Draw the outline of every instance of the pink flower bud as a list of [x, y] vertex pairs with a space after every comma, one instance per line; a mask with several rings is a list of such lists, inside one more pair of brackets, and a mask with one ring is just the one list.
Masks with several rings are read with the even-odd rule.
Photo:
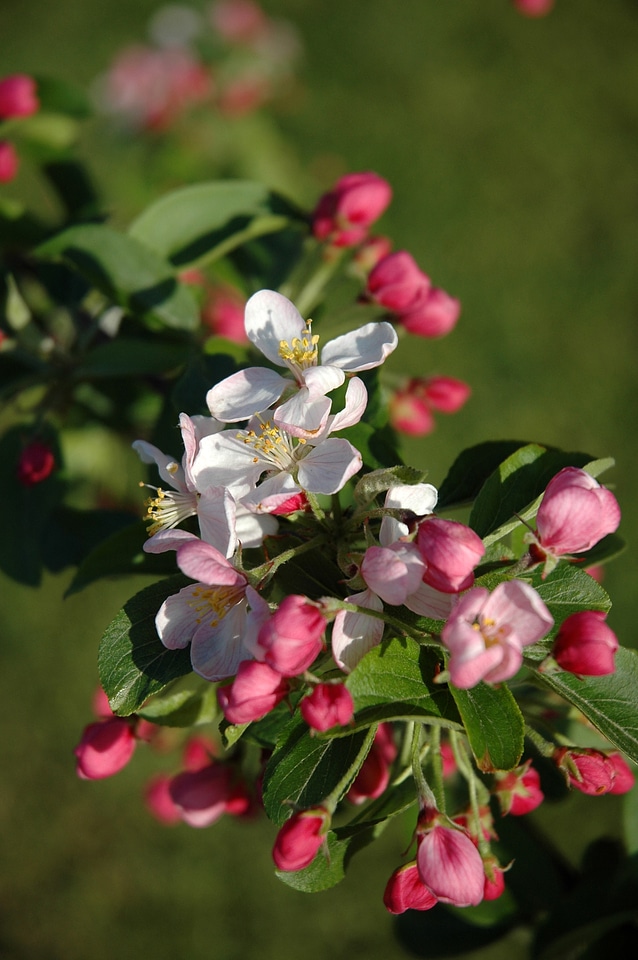
[[109, 718], [115, 716], [110, 706], [107, 694], [100, 685], [95, 689], [92, 701], [92, 709], [95, 716], [101, 719]]
[[478, 830], [483, 840], [499, 839], [493, 827], [493, 817], [489, 806], [480, 806], [478, 809], [478, 823], [471, 807], [466, 812], [458, 814], [453, 817], [453, 822], [463, 828], [468, 834], [474, 843], [478, 845], [479, 837]]
[[12, 143], [2, 140], [0, 143], [0, 183], [7, 183], [13, 180], [17, 174], [19, 166], [19, 161], [17, 153]]
[[399, 314], [398, 320], [408, 332], [418, 336], [429, 337], [442, 337], [451, 331], [457, 323], [461, 310], [460, 300], [452, 297], [440, 288], [431, 288], [427, 293], [420, 295], [414, 304], [408, 309]]
[[275, 516], [288, 516], [293, 513], [300, 511], [305, 511], [309, 510], [309, 503], [305, 492], [303, 491], [293, 495], [290, 498], [279, 504], [273, 509], [268, 512]]
[[244, 320], [245, 299], [230, 287], [212, 289], [208, 295], [202, 311], [202, 320], [205, 325], [216, 334], [237, 343], [248, 343]]
[[614, 784], [615, 774], [614, 764], [609, 760], [607, 755], [595, 749], [573, 749], [565, 747], [556, 750], [553, 756], [554, 761], [567, 776], [570, 786], [588, 795], [601, 795], [611, 791]]
[[183, 764], [185, 769], [189, 771], [195, 771], [208, 766], [217, 752], [216, 745], [208, 737], [202, 736], [192, 736], [187, 741], [184, 747], [183, 754]]
[[396, 757], [397, 751], [390, 724], [381, 723], [378, 728], [370, 751], [366, 757], [347, 795], [347, 799], [354, 804], [360, 804], [369, 799], [374, 799], [380, 796], [385, 791], [390, 779], [390, 768]]
[[21, 451], [17, 467], [17, 475], [19, 483], [26, 487], [33, 486], [47, 479], [55, 467], [55, 459], [51, 448], [46, 444], [38, 440], [33, 440]]
[[613, 673], [615, 669], [614, 657], [619, 645], [615, 634], [605, 623], [606, 614], [602, 611], [584, 610], [571, 615], [561, 625], [552, 651], [554, 658], [562, 669], [581, 676], [601, 676]]
[[219, 819], [226, 811], [226, 805], [231, 789], [231, 772], [229, 767], [219, 763], [214, 763], [195, 771], [185, 771], [172, 778], [169, 789], [170, 797], [180, 812], [181, 819], [192, 827], [202, 828], [210, 825]]
[[523, 815], [537, 808], [544, 801], [544, 795], [540, 786], [540, 778], [538, 772], [531, 764], [531, 759], [521, 766], [511, 771], [495, 774], [492, 792], [497, 796], [500, 806], [502, 815], [512, 814], [516, 816]]
[[485, 551], [481, 538], [467, 526], [459, 522], [432, 517], [428, 517], [420, 526], [417, 538], [417, 546], [427, 566], [423, 581], [443, 593], [455, 593], [468, 589], [474, 582], [473, 569], [479, 562]]
[[522, 15], [533, 18], [540, 17], [547, 15], [553, 8], [555, 0], [512, 0], [514, 6]]
[[471, 393], [469, 385], [460, 380], [444, 376], [434, 376], [425, 381], [425, 387], [424, 391], [426, 399], [435, 410], [446, 413], [455, 413], [465, 404]]
[[420, 381], [412, 380], [404, 387], [396, 391], [390, 399], [389, 408], [390, 422], [395, 429], [410, 436], [425, 436], [432, 432], [435, 426], [435, 421], [420, 385]]
[[316, 606], [300, 595], [289, 595], [284, 599], [275, 613], [264, 623], [259, 631], [257, 643], [263, 654], [263, 660], [281, 675], [287, 677], [293, 677], [308, 669], [322, 649], [323, 644], [322, 640], [327, 621]]
[[166, 825], [173, 825], [180, 821], [181, 815], [179, 808], [175, 804], [170, 793], [172, 778], [160, 773], [148, 782], [144, 790], [144, 799], [146, 807], [155, 819]]
[[607, 759], [613, 768], [614, 772], [612, 787], [609, 793], [620, 795], [628, 792], [633, 788], [635, 781], [635, 777], [633, 772], [628, 763], [620, 753], [615, 752], [608, 755]]
[[458, 906], [478, 905], [483, 898], [485, 875], [481, 856], [469, 835], [464, 830], [442, 825], [440, 815], [427, 811], [417, 829], [418, 850], [417, 855], [417, 866], [420, 879], [433, 895], [443, 902]]
[[312, 223], [313, 234], [319, 241], [329, 240], [333, 245], [346, 247], [356, 245], [365, 239], [368, 229], [382, 214], [390, 203], [392, 193], [391, 188], [387, 181], [372, 172], [361, 172], [347, 175], [339, 179], [332, 190], [322, 196], [313, 214]]
[[235, 680], [229, 685], [218, 688], [217, 693], [218, 701], [227, 720], [233, 724], [245, 723], [260, 719], [273, 709], [288, 694], [289, 686], [285, 678], [266, 663], [246, 660], [241, 662]]
[[331, 817], [329, 812], [323, 807], [316, 807], [305, 811], [294, 813], [290, 818], [281, 828], [277, 836], [273, 850], [273, 859], [278, 870], [289, 872], [300, 870], [306, 867], [313, 861], [323, 842], [325, 835], [330, 827]]
[[243, 43], [252, 41], [260, 36], [267, 27], [267, 18], [259, 5], [249, 0], [220, 0], [212, 5], [210, 13], [212, 24], [219, 34], [227, 41]]
[[504, 892], [505, 888], [504, 873], [495, 857], [491, 855], [484, 860], [485, 879], [484, 884], [483, 899], [487, 901], [498, 899]]
[[404, 912], [409, 909], [424, 911], [432, 908], [438, 903], [437, 899], [422, 882], [419, 876], [416, 861], [412, 861], [394, 871], [387, 883], [383, 898], [384, 904], [389, 912], [396, 915]]
[[616, 531], [620, 521], [620, 509], [614, 495], [583, 470], [575, 467], [566, 467], [553, 477], [546, 489], [537, 514], [537, 544], [531, 544], [530, 553], [535, 559], [542, 560], [547, 553], [554, 557], [587, 551], [607, 535]]
[[302, 699], [300, 705], [300, 711], [303, 718], [310, 727], [318, 731], [325, 731], [337, 725], [344, 726], [352, 720], [354, 713], [354, 705], [352, 697], [348, 689], [341, 683], [321, 683], [314, 688], [311, 694]]
[[80, 742], [74, 749], [76, 760], [76, 772], [81, 779], [100, 779], [112, 776], [125, 767], [130, 760], [135, 749], [136, 741], [129, 719], [116, 716], [90, 724], [84, 729]]
[[387, 309], [400, 315], [418, 302], [419, 297], [426, 296], [431, 287], [429, 278], [420, 269], [411, 255], [406, 251], [397, 251], [381, 259], [370, 273], [367, 283], [367, 292], [371, 299]]
[[358, 249], [353, 257], [353, 263], [363, 275], [367, 275], [382, 259], [390, 254], [392, 246], [392, 242], [387, 236], [379, 235], [380, 236], [368, 237]]
[[16, 74], [7, 77], [0, 81], [0, 118], [5, 119], [30, 116], [39, 110], [39, 103], [36, 93], [36, 82], [31, 76], [23, 74]]

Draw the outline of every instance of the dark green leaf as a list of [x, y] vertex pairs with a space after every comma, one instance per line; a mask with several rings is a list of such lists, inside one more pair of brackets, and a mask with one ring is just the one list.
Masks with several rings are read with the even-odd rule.
[[358, 481], [354, 491], [355, 500], [362, 504], [368, 503], [375, 498], [378, 494], [387, 490], [392, 486], [399, 484], [413, 484], [422, 483], [428, 475], [424, 472], [408, 466], [394, 466], [375, 470], [366, 474]]
[[57, 78], [48, 77], [36, 75], [37, 93], [41, 112], [48, 112], [65, 114], [80, 119], [87, 117], [92, 113], [90, 101], [85, 91], [80, 87], [75, 86]]
[[592, 460], [587, 454], [565, 453], [536, 444], [529, 444], [521, 448], [504, 460], [485, 482], [477, 497], [468, 523], [481, 537], [485, 537], [514, 515], [522, 511], [544, 491], [550, 479], [564, 467], [570, 465], [582, 467]]
[[212, 722], [219, 713], [216, 695], [216, 687], [208, 683], [204, 690], [181, 689], [164, 696], [155, 697], [137, 712], [143, 718], [160, 725], [174, 727], [190, 727], [200, 724]]
[[527, 445], [527, 441], [489, 441], [467, 449], [457, 457], [439, 489], [438, 507], [442, 509], [464, 504], [474, 500], [485, 482], [502, 461], [520, 448]]
[[568, 562], [562, 562], [543, 580], [542, 571], [538, 569], [532, 579], [532, 584], [547, 606], [554, 618], [556, 627], [560, 625], [566, 617], [585, 608], [608, 611], [611, 609], [611, 600], [602, 586], [582, 569]]
[[[188, 411], [190, 415], [200, 413], [209, 414], [206, 402], [206, 395], [213, 385], [219, 382], [237, 371], [239, 366], [233, 356], [222, 351], [213, 355], [207, 355], [198, 350], [191, 354], [185, 370], [176, 382], [172, 392], [172, 400], [176, 411]], [[229, 344], [230, 351], [238, 345]]]
[[397, 439], [394, 430], [388, 425], [382, 428], [378, 428], [369, 423], [363, 421], [342, 431], [339, 435], [345, 438], [361, 453], [365, 467], [374, 470], [392, 466], [402, 461], [397, 446]]
[[498, 770], [510, 770], [517, 766], [522, 755], [524, 739], [524, 720], [519, 708], [509, 688], [504, 683], [496, 688], [481, 682], [471, 689], [462, 690], [449, 686], [463, 721], [476, 762], [480, 770], [487, 772]]
[[105, 225], [89, 224], [67, 228], [38, 247], [37, 254], [44, 258], [61, 259], [70, 264], [98, 289], [125, 309], [131, 311], [145, 321], [172, 328], [191, 330], [199, 325], [199, 311], [193, 294], [187, 287], [178, 283], [170, 264], [131, 236], [124, 235]]
[[109, 342], [101, 344], [87, 353], [74, 371], [74, 378], [79, 379], [155, 375], [167, 372], [184, 364], [189, 356], [190, 348], [186, 343], [172, 343], [131, 338], [118, 338]]
[[590, 722], [613, 744], [635, 762], [638, 762], [638, 653], [634, 651], [620, 646], [615, 657], [616, 669], [613, 675], [579, 678], [570, 673], [544, 674], [534, 671], [537, 681], [552, 690], [579, 709]]
[[[263, 792], [264, 807], [270, 819], [279, 825], [289, 817], [295, 805], [306, 808], [318, 805], [334, 790], [356, 761], [366, 738], [366, 730], [333, 739], [312, 736], [306, 724], [300, 717], [296, 715], [284, 730], [267, 765], [264, 777]], [[352, 769], [352, 780], [358, 770]], [[365, 757], [359, 756], [359, 766]]]
[[100, 681], [109, 699], [111, 707], [117, 715], [126, 716], [137, 711], [149, 697], [163, 689], [170, 682], [191, 672], [190, 649], [170, 650], [163, 646], [155, 627], [155, 617], [164, 600], [181, 589], [189, 581], [181, 576], [174, 576], [144, 589], [129, 600], [107, 628], [100, 644], [98, 659]]
[[394, 638], [374, 647], [359, 663], [348, 677], [346, 684], [353, 697], [355, 705], [355, 723], [357, 727], [384, 720], [416, 718], [433, 720], [447, 726], [458, 726], [460, 718], [447, 685], [436, 685], [433, 680], [439, 665], [439, 658], [432, 650], [421, 646], [411, 638], [400, 639]]
[[212, 261], [226, 254], [237, 246], [259, 236], [283, 229], [291, 218], [299, 219], [299, 214], [288, 202], [259, 183], [237, 180], [200, 183], [179, 189], [162, 198], [141, 214], [130, 227], [130, 235], [148, 246], [180, 268], [202, 260]]
[[138, 573], [149, 575], [173, 574], [175, 567], [174, 555], [169, 554], [150, 554], [144, 552], [143, 546], [148, 538], [147, 527], [142, 521], [137, 521], [116, 532], [95, 547], [81, 563], [66, 593], [67, 596], [82, 590], [89, 584], [104, 577], [127, 576]]
[[101, 212], [101, 202], [95, 186], [90, 177], [86, 168], [75, 160], [65, 159], [46, 163], [43, 168], [43, 172], [55, 190], [64, 207], [67, 219], [76, 222], [83, 220], [95, 219]]

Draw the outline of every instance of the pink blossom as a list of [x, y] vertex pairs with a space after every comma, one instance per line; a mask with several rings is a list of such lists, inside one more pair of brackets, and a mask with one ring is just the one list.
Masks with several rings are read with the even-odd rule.
[[465, 404], [471, 393], [471, 389], [467, 383], [457, 379], [445, 376], [432, 376], [424, 382], [424, 390], [425, 396], [430, 405], [439, 412], [450, 413], [456, 412]]
[[94, 692], [92, 700], [92, 709], [95, 716], [101, 719], [105, 719], [115, 716], [110, 706], [108, 696], [101, 686], [97, 686]]
[[420, 526], [417, 538], [417, 546], [426, 564], [426, 571], [423, 578], [425, 583], [444, 593], [456, 593], [469, 588], [474, 580], [473, 570], [483, 556], [485, 549], [480, 537], [468, 527], [460, 522], [435, 518], [427, 518]]
[[537, 532], [530, 546], [530, 554], [534, 560], [546, 563], [546, 572], [553, 567], [560, 556], [584, 552], [590, 549], [605, 536], [614, 532], [620, 523], [620, 508], [614, 495], [583, 470], [575, 467], [566, 467], [553, 477], [546, 489], [537, 514]]
[[217, 32], [227, 41], [239, 43], [251, 42], [260, 36], [267, 27], [267, 18], [260, 6], [250, 0], [219, 0], [211, 6], [210, 14], [212, 23]]
[[601, 795], [612, 791], [615, 777], [615, 767], [606, 754], [598, 750], [585, 748], [581, 749], [563, 747], [556, 750], [553, 756], [554, 761], [567, 777], [570, 786], [588, 795]]
[[234, 680], [230, 685], [221, 687], [216, 691], [220, 706], [227, 720], [233, 724], [246, 723], [261, 719], [286, 697], [289, 691], [288, 681], [266, 663], [246, 660], [241, 663]]
[[374, 268], [379, 261], [390, 254], [392, 246], [392, 242], [387, 236], [380, 235], [378, 236], [371, 236], [366, 239], [357, 250], [353, 257], [353, 265], [365, 276]]
[[12, 143], [5, 140], [0, 140], [0, 183], [7, 183], [12, 181], [17, 174], [19, 167], [19, 160], [18, 155]]
[[132, 757], [136, 743], [135, 736], [130, 721], [126, 718], [114, 716], [91, 724], [84, 729], [80, 742], [74, 749], [76, 760], [76, 772], [81, 779], [100, 779], [112, 776], [125, 767]]
[[400, 914], [409, 909], [424, 911], [433, 908], [439, 901], [422, 882], [419, 875], [416, 861], [412, 861], [395, 870], [391, 876], [386, 886], [383, 898], [384, 904], [389, 912], [393, 914]]
[[492, 854], [484, 860], [485, 877], [484, 882], [483, 900], [489, 901], [497, 899], [504, 893], [505, 889], [504, 873], [497, 860]]
[[544, 801], [544, 795], [541, 789], [539, 772], [531, 765], [531, 759], [522, 765], [511, 771], [495, 774], [492, 792], [497, 796], [500, 806], [502, 815], [510, 814], [516, 816], [527, 814], [538, 807]]
[[313, 860], [323, 843], [331, 821], [330, 813], [324, 807], [316, 807], [305, 811], [294, 813], [279, 830], [273, 849], [273, 859], [278, 870], [289, 872], [300, 870], [308, 866]]
[[525, 16], [534, 18], [547, 15], [553, 8], [555, 0], [512, 0], [513, 5], [519, 12]]
[[413, 387], [419, 382], [413, 380], [403, 387], [396, 390], [390, 399], [389, 408], [390, 422], [395, 429], [409, 436], [426, 436], [435, 429], [435, 421], [429, 405], [420, 390]]
[[209, 738], [202, 735], [197, 735], [189, 738], [184, 746], [183, 753], [183, 762], [185, 770], [194, 771], [200, 769], [209, 765], [216, 754], [217, 750], [215, 743]]
[[539, 595], [530, 585], [518, 580], [500, 582], [491, 594], [486, 588], [474, 588], [458, 600], [441, 634], [441, 639], [451, 652], [448, 667], [452, 683], [462, 689], [472, 688], [481, 680], [496, 683], [512, 677], [522, 665], [522, 648], [541, 639], [552, 627], [553, 619]]
[[144, 791], [144, 798], [145, 804], [150, 813], [161, 823], [168, 825], [173, 825], [179, 822], [182, 816], [179, 809], [174, 802], [170, 793], [171, 777], [164, 774], [159, 774], [147, 782]]
[[443, 823], [444, 819], [437, 812], [426, 811], [417, 829], [418, 848], [417, 853], [418, 874], [422, 882], [440, 901], [461, 907], [479, 904], [483, 898], [485, 875], [481, 856], [469, 835], [463, 830]]
[[387, 723], [380, 723], [374, 738], [372, 746], [347, 794], [347, 799], [351, 802], [358, 805], [369, 799], [374, 799], [380, 796], [385, 791], [390, 779], [391, 766], [397, 756], [397, 749], [395, 744], [391, 725]]
[[15, 74], [0, 80], [0, 119], [6, 119], [29, 116], [38, 111], [39, 107], [35, 80], [31, 76], [24, 74]]
[[407, 331], [414, 335], [432, 338], [444, 336], [450, 332], [456, 324], [460, 315], [461, 307], [460, 301], [439, 288], [430, 288], [427, 292], [421, 293], [409, 309], [401, 312], [397, 319]]
[[337, 725], [345, 726], [352, 720], [354, 713], [354, 705], [352, 697], [348, 689], [341, 683], [326, 683], [317, 684], [310, 695], [303, 698], [300, 703], [300, 711], [303, 718], [312, 729], [323, 732]]
[[413, 257], [406, 251], [397, 251], [381, 259], [373, 269], [368, 277], [366, 291], [369, 297], [377, 303], [400, 316], [418, 303], [420, 298], [428, 294], [431, 286], [429, 277], [420, 270]]
[[562, 669], [581, 676], [601, 676], [610, 674], [615, 671], [614, 657], [619, 645], [615, 633], [605, 624], [606, 612], [593, 610], [584, 610], [571, 615], [565, 619], [560, 628], [551, 654]]
[[48, 478], [55, 468], [55, 456], [49, 445], [39, 440], [33, 440], [22, 450], [18, 461], [17, 470], [18, 481], [22, 486], [29, 487], [40, 483]]
[[228, 117], [235, 118], [248, 115], [257, 109], [270, 98], [272, 91], [268, 78], [264, 75], [255, 73], [251, 74], [248, 73], [226, 82], [219, 92], [218, 99], [218, 106], [221, 113]]
[[382, 214], [389, 204], [392, 196], [391, 188], [387, 181], [372, 172], [347, 174], [339, 179], [332, 189], [321, 197], [312, 216], [312, 227], [314, 236], [320, 241], [328, 241], [336, 246], [345, 247], [356, 245], [365, 239], [369, 228]]
[[289, 595], [282, 601], [277, 610], [262, 626], [258, 634], [255, 655], [284, 677], [293, 677], [307, 670], [323, 648], [323, 636], [327, 622], [317, 607], [301, 595]]
[[173, 778], [169, 788], [170, 797], [180, 812], [181, 819], [189, 825], [198, 828], [209, 826], [220, 818], [226, 811], [226, 804], [231, 791], [232, 772], [228, 766], [220, 763], [214, 763], [194, 771], [184, 771]]
[[610, 793], [620, 795], [628, 792], [633, 788], [635, 781], [635, 776], [630, 766], [621, 754], [617, 752], [613, 752], [608, 755], [608, 760], [612, 766], [614, 771], [613, 783]]

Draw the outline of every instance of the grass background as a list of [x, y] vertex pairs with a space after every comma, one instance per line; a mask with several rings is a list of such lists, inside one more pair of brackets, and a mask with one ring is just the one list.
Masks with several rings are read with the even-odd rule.
[[[474, 392], [469, 406], [426, 439], [405, 444], [407, 461], [429, 468], [431, 481], [438, 484], [460, 448], [487, 439], [518, 437], [618, 458], [613, 478], [630, 549], [609, 571], [605, 584], [615, 602], [609, 620], [624, 644], [635, 645], [636, 541], [638, 530], [636, 421], [638, 142], [638, 4], [632, 0], [558, 0], [552, 16], [535, 21], [518, 16], [506, 0], [263, 0], [267, 13], [292, 19], [303, 35], [305, 96], [280, 122], [303, 166], [325, 181], [347, 170], [374, 169], [393, 183], [394, 201], [380, 226], [440, 284], [463, 301], [463, 314], [456, 332], [440, 342], [413, 344], [389, 364], [399, 374], [447, 373], [470, 381]], [[74, 778], [71, 750], [88, 715], [99, 635], [132, 588], [128, 583], [105, 583], [62, 602], [67, 575], [49, 578], [39, 592], [1, 582], [0, 627], [0, 737], [4, 774], [0, 788], [3, 863], [0, 873], [0, 954], [8, 960], [128, 960], [141, 955], [192, 960], [287, 957], [309, 960], [404, 957], [379, 898], [407, 840], [400, 826], [360, 857], [344, 885], [312, 898], [289, 890], [272, 876], [269, 851], [274, 830], [266, 823], [217, 825], [209, 830], [161, 829], [144, 814], [139, 797], [143, 780], [162, 761], [143, 750], [130, 769], [104, 784], [84, 784]], [[71, 0], [3, 0], [0, 12], [3, 74], [21, 70], [88, 83], [121, 45], [141, 40], [154, 0], [108, 0], [101, 4]], [[603, 829], [619, 830], [620, 800], [577, 798], [542, 815], [571, 858], [577, 859], [587, 839]], [[136, 212], [133, 190], [118, 208], [118, 190], [126, 181], [128, 157], [102, 141], [103, 129], [93, 124], [82, 147], [106, 179], [115, 213], [126, 218]], [[525, 956], [524, 941], [516, 938], [506, 946], [477, 951], [476, 958]], [[312, 204], [314, 196], [302, 178], [297, 199]]]

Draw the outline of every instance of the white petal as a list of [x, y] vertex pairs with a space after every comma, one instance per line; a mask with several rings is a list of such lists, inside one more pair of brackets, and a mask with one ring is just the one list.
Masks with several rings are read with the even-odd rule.
[[273, 415], [273, 420], [277, 426], [293, 436], [309, 439], [318, 434], [326, 424], [331, 407], [331, 400], [324, 396], [311, 401], [308, 389], [302, 388], [287, 401], [276, 408]]
[[367, 390], [362, 380], [357, 377], [353, 377], [348, 384], [346, 392], [344, 409], [329, 419], [327, 432], [331, 433], [349, 427], [358, 423], [366, 409], [368, 397]]
[[238, 504], [236, 518], [236, 537], [243, 547], [247, 549], [260, 547], [265, 537], [276, 534], [278, 529], [278, 522], [276, 518], [267, 514], [259, 514], [252, 512]]
[[246, 604], [243, 600], [227, 612], [215, 627], [205, 624], [200, 625], [193, 637], [191, 648], [191, 662], [194, 670], [207, 680], [216, 681], [236, 674], [240, 664], [244, 660], [252, 658], [243, 641], [246, 619]]
[[307, 368], [303, 373], [304, 382], [309, 391], [310, 397], [315, 398], [324, 395], [340, 386], [345, 381], [345, 373], [339, 367], [331, 365], [321, 365]]
[[189, 490], [195, 490], [195, 485], [191, 471], [192, 465], [199, 448], [200, 441], [203, 437], [217, 433], [224, 428], [224, 424], [212, 417], [197, 415], [191, 417], [184, 413], [180, 413], [179, 423], [185, 450], [182, 463], [184, 470], [186, 484]]
[[180, 649], [186, 647], [190, 641], [196, 628], [197, 613], [192, 605], [193, 598], [193, 591], [199, 588], [199, 584], [193, 584], [182, 589], [178, 594], [168, 597], [161, 606], [155, 619], [156, 628], [162, 642], [167, 649]]
[[276, 509], [296, 494], [301, 493], [301, 488], [287, 472], [281, 472], [267, 479], [256, 488], [253, 492], [242, 498], [242, 503], [251, 511], [255, 513], [270, 513]]
[[237, 543], [235, 528], [236, 503], [230, 491], [224, 487], [211, 487], [202, 490], [198, 503], [197, 512], [202, 539], [217, 549], [226, 557], [233, 556]]
[[254, 345], [272, 362], [278, 365], [283, 365], [279, 350], [280, 342], [284, 340], [291, 344], [293, 338], [301, 337], [305, 329], [305, 322], [296, 308], [284, 295], [268, 290], [260, 290], [248, 300], [245, 310], [245, 326], [247, 335]]
[[[431, 513], [435, 508], [438, 497], [438, 490], [431, 484], [420, 483], [412, 485], [400, 484], [389, 488], [387, 492], [384, 505], [389, 508], [408, 509], [418, 516], [424, 516]], [[379, 539], [383, 546], [387, 546], [409, 533], [408, 526], [391, 517], [383, 517], [381, 524]]]
[[206, 401], [212, 416], [225, 422], [235, 422], [248, 419], [254, 415], [267, 409], [277, 401], [290, 382], [275, 371], [259, 367], [252, 367], [237, 372], [216, 385], [207, 392]]
[[349, 372], [359, 372], [379, 366], [396, 347], [398, 342], [397, 332], [389, 322], [371, 322], [355, 330], [336, 338], [325, 345], [321, 353], [321, 363], [334, 365]]
[[158, 554], [171, 550], [176, 550], [186, 542], [198, 539], [195, 534], [179, 529], [165, 529], [159, 531], [148, 539], [143, 546], [144, 553]]
[[309, 492], [323, 494], [332, 494], [342, 489], [346, 482], [360, 470], [362, 465], [361, 454], [346, 440], [342, 438], [329, 438], [313, 449], [300, 463], [298, 473], [298, 481], [301, 487]]
[[272, 465], [269, 461], [260, 455], [253, 447], [238, 440], [234, 431], [226, 432], [205, 438], [201, 441], [199, 451], [192, 468], [192, 472], [198, 490], [220, 486], [228, 487], [238, 500], [253, 489], [261, 473]]
[[455, 595], [445, 594], [422, 582], [418, 589], [406, 598], [404, 605], [413, 612], [419, 615], [439, 620], [447, 619], [455, 602]]
[[186, 483], [184, 472], [180, 464], [176, 462], [174, 458], [165, 454], [152, 444], [142, 440], [133, 441], [132, 447], [143, 462], [148, 464], [155, 463], [161, 478], [172, 488], [184, 493], [189, 492]]
[[[335, 618], [332, 629], [332, 652], [336, 663], [345, 672], [350, 672], [368, 651], [380, 642], [383, 634], [384, 624], [382, 620], [358, 613], [340, 611]], [[380, 611], [384, 608], [379, 599], [370, 590], [348, 597], [348, 601], [356, 605]]]

